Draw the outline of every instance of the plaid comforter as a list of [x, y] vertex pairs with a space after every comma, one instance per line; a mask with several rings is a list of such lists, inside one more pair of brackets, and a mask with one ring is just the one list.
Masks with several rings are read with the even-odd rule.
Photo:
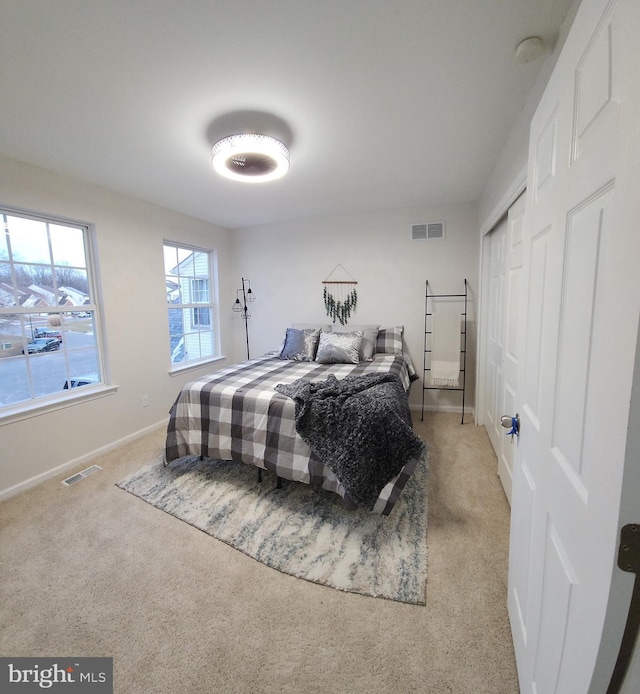
[[[404, 357], [377, 353], [371, 363], [325, 365], [312, 362], [284, 361], [269, 355], [226, 368], [184, 386], [170, 412], [165, 449], [165, 464], [189, 455], [243, 462], [272, 472], [283, 478], [318, 486], [346, 497], [346, 492], [334, 473], [317, 458], [296, 431], [294, 400], [275, 391], [276, 384], [289, 384], [301, 378], [312, 381], [324, 381], [330, 373], [340, 379], [347, 376], [374, 373], [391, 373], [397, 375], [407, 392], [411, 379]], [[418, 462], [412, 459], [382, 490], [372, 511], [385, 515], [390, 512]]]

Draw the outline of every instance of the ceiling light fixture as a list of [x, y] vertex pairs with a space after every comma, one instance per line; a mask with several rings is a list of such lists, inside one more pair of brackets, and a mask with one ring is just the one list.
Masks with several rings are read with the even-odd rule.
[[289, 150], [282, 142], [272, 137], [264, 135], [247, 133], [228, 136], [216, 142], [212, 148], [212, 166], [221, 175], [234, 180], [246, 182], [263, 182], [277, 179], [283, 176], [289, 170]]
[[521, 41], [516, 48], [515, 61], [522, 64], [537, 60], [543, 53], [545, 49], [545, 45], [542, 39], [537, 36], [533, 36]]

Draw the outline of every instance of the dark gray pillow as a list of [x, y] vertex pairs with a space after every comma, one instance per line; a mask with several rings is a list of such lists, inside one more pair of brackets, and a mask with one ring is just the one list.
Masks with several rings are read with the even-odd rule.
[[359, 352], [363, 334], [360, 330], [347, 333], [321, 333], [315, 360], [319, 363], [327, 364], [342, 363], [359, 364]]
[[316, 354], [320, 332], [320, 329], [307, 329], [301, 330], [293, 328], [288, 328], [286, 332], [285, 342], [278, 358], [285, 360], [304, 361], [313, 361]]

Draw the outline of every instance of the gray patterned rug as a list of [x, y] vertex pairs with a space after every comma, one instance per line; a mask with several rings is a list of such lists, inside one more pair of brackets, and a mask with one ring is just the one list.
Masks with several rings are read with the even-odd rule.
[[427, 561], [427, 505], [426, 500], [427, 466], [424, 460], [419, 464], [389, 516], [385, 517], [362, 510], [346, 511], [338, 495], [283, 479], [281, 490], [275, 487], [275, 476], [264, 471], [261, 484], [257, 479], [257, 471], [254, 467], [228, 461], [204, 461], [191, 457], [176, 461], [166, 468], [160, 463], [148, 466], [118, 483], [119, 487], [183, 521], [228, 544], [270, 567], [303, 579], [342, 590], [414, 604], [425, 605]]

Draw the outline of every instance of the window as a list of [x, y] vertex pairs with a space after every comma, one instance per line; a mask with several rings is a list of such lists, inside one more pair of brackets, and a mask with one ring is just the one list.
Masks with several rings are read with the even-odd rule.
[[172, 364], [182, 365], [217, 356], [217, 345], [214, 318], [214, 285], [212, 276], [213, 260], [211, 251], [178, 245], [166, 241], [163, 246], [164, 252], [165, 278], [168, 309], [169, 339]]
[[96, 300], [90, 252], [89, 227], [58, 220], [42, 218], [0, 209], [4, 233], [0, 239], [0, 416], [18, 405], [41, 404], [56, 397], [70, 397], [74, 388], [103, 382], [102, 359], [97, 329]]
[[[191, 280], [191, 290], [194, 303], [208, 303], [209, 289], [210, 284], [208, 279], [195, 279]], [[192, 327], [197, 327], [202, 326], [207, 327], [211, 327], [210, 308], [194, 307], [192, 313]]]

